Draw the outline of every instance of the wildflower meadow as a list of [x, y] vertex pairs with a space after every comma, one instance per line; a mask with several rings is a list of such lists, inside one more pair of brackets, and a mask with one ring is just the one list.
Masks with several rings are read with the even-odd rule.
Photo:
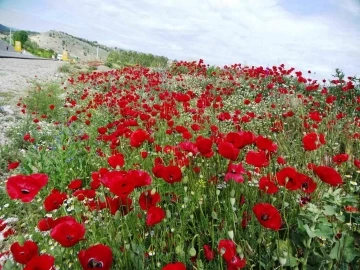
[[245, 66], [237, 64], [221, 68], [207, 65], [201, 60], [192, 62], [174, 62], [169, 68], [149, 68], [134, 66], [103, 72], [81, 73], [68, 78], [62, 84], [36, 83], [16, 105], [24, 116], [9, 134], [11, 141], [0, 149], [0, 269], [126, 269], [143, 269], [182, 270], [189, 269], [339, 269], [360, 270], [360, 78], [345, 76], [339, 69], [330, 80], [313, 81], [311, 71], [304, 73], [281, 65], [268, 68]]

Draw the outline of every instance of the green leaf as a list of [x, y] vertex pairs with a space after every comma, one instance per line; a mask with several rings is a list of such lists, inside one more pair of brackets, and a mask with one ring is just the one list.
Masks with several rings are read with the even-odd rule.
[[328, 216], [332, 216], [335, 215], [336, 212], [333, 206], [327, 205], [325, 205], [324, 208], [323, 213]]
[[315, 233], [317, 237], [320, 237], [328, 239], [332, 239], [333, 237], [333, 229], [330, 227], [323, 224], [319, 224]]
[[360, 250], [356, 248], [355, 247], [354, 242], [354, 238], [351, 236], [349, 236], [345, 235], [344, 253], [344, 260], [348, 263], [352, 262], [355, 258], [355, 257], [360, 256]]
[[340, 257], [339, 250], [340, 244], [338, 240], [335, 244], [335, 245], [330, 252], [329, 256], [331, 256], [329, 257], [338, 261]]
[[309, 237], [312, 238], [316, 237], [316, 234], [311, 230], [307, 224], [305, 224], [304, 227]]
[[355, 257], [360, 256], [360, 250], [354, 247], [354, 239], [353, 237], [348, 235], [344, 235], [339, 241], [337, 241], [335, 245], [332, 249], [329, 255], [332, 259], [337, 259], [335, 260], [339, 261], [343, 255], [343, 257], [344, 261], [348, 263], [352, 262], [355, 258]]
[[343, 189], [339, 188], [335, 190], [334, 190], [332, 194], [334, 196], [341, 195], [339, 194], [343, 191], [341, 190]]
[[15, 265], [14, 264], [11, 260], [7, 260], [4, 266], [3, 267], [4, 270], [13, 270]]
[[298, 265], [298, 259], [292, 256], [288, 256], [286, 259], [286, 264], [284, 266], [294, 267]]

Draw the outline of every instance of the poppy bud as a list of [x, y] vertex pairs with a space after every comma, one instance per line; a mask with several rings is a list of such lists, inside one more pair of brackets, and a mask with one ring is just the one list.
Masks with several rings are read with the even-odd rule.
[[180, 246], [176, 246], [175, 251], [176, 254], [181, 254], [183, 251], [182, 247]]
[[194, 247], [191, 247], [189, 250], [188, 254], [192, 257], [196, 256], [196, 251]]

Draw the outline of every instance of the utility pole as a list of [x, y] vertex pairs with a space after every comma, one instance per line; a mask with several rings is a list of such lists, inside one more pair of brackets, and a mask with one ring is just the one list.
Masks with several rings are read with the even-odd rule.
[[10, 29], [10, 46], [12, 46], [12, 42], [11, 31], [11, 27]]
[[97, 60], [99, 57], [98, 56], [98, 52], [99, 46], [97, 46]]

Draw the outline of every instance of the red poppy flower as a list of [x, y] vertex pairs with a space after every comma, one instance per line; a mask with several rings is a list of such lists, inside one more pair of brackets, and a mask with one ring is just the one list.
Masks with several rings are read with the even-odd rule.
[[334, 169], [330, 167], [326, 166], [316, 166], [314, 169], [314, 173], [324, 182], [329, 184], [333, 186], [337, 186], [343, 184], [343, 182], [340, 174]]
[[175, 263], [170, 263], [166, 265], [161, 269], [163, 270], [186, 270], [186, 267], [183, 263], [179, 262], [173, 262]]
[[16, 169], [18, 167], [20, 163], [21, 162], [15, 161], [17, 162], [10, 162], [8, 163], [8, 167], [7, 167], [9, 171], [12, 170]]
[[252, 165], [256, 167], [266, 167], [269, 165], [269, 161], [266, 155], [266, 152], [262, 150], [257, 151], [259, 152], [251, 151], [249, 151], [246, 156], [246, 163], [250, 165]]
[[124, 156], [121, 153], [111, 156], [107, 159], [108, 163], [111, 167], [115, 169], [117, 166], [121, 167], [123, 166], [125, 162], [124, 161]]
[[100, 210], [107, 208], [109, 209], [111, 214], [114, 216], [119, 209], [120, 205], [120, 198], [118, 197], [113, 198], [108, 196], [105, 197], [105, 202], [101, 201], [99, 197], [96, 203], [96, 201], [92, 201], [88, 202], [88, 206], [93, 210], [97, 209]]
[[246, 264], [246, 260], [244, 258], [242, 259], [237, 255], [230, 259], [232, 260], [226, 261], [227, 269], [228, 270], [236, 270], [240, 269], [245, 268]]
[[197, 130], [198, 132], [201, 128], [201, 126], [197, 124], [191, 124], [191, 129], [196, 132]]
[[61, 222], [53, 227], [50, 233], [50, 236], [60, 244], [61, 246], [66, 247], [70, 247], [76, 244], [80, 241], [83, 240], [86, 230], [84, 225], [77, 222], [73, 220], [68, 220]]
[[304, 149], [307, 151], [312, 151], [318, 149], [321, 145], [326, 143], [325, 140], [324, 135], [322, 134], [318, 135], [317, 133], [313, 132], [312, 133], [306, 134], [303, 138], [302, 140]]
[[235, 147], [240, 149], [246, 146], [246, 145], [250, 145], [254, 143], [255, 141], [255, 136], [252, 132], [248, 131], [242, 131], [238, 132], [229, 132], [226, 136], [226, 141], [227, 141], [233, 144]]
[[336, 155], [332, 158], [333, 162], [337, 164], [338, 165], [339, 165], [347, 161], [348, 161], [349, 157], [349, 155], [347, 154], [338, 154]]
[[105, 186], [109, 188], [111, 192], [120, 197], [129, 195], [134, 189], [135, 187], [135, 182], [130, 179], [126, 177], [127, 173], [123, 171], [110, 171], [112, 172], [107, 172], [101, 175], [100, 180]]
[[37, 228], [41, 231], [47, 231], [51, 229], [54, 225], [54, 220], [51, 218], [42, 218], [44, 219], [40, 219], [37, 225]]
[[162, 208], [154, 206], [148, 210], [146, 218], [146, 223], [148, 226], [152, 226], [162, 221], [165, 216], [165, 212]]
[[142, 192], [139, 198], [139, 204], [141, 209], [145, 210], [149, 210], [152, 206], [156, 206], [156, 204], [160, 202], [161, 198], [159, 193], [155, 192], [151, 191], [153, 190], [150, 190]]
[[277, 181], [280, 186], [285, 186], [287, 189], [292, 190], [298, 190], [300, 187], [300, 183], [298, 180], [297, 176], [297, 172], [294, 168], [290, 167], [285, 167], [278, 172], [276, 173], [276, 177]]
[[284, 157], [280, 156], [277, 158], [277, 162], [279, 165], [283, 165], [286, 164], [286, 159]]
[[308, 176], [304, 174], [298, 173], [296, 177], [297, 179], [297, 181], [300, 185], [301, 190], [306, 193], [313, 193], [316, 189], [317, 185], [315, 181], [311, 178]]
[[1, 232], [6, 228], [7, 224], [5, 221], [6, 220], [0, 219], [0, 232]]
[[119, 197], [111, 199], [110, 197], [106, 197], [107, 209], [108, 207], [112, 215], [115, 215], [117, 211], [123, 216], [127, 215], [133, 208], [132, 207], [132, 199], [128, 197], [122, 196], [123, 197]]
[[28, 132], [27, 134], [24, 135], [23, 139], [26, 141], [30, 140], [31, 136]]
[[196, 141], [196, 146], [199, 151], [203, 156], [207, 156], [211, 154], [212, 154], [212, 145], [213, 143], [211, 139], [206, 138], [202, 137], [198, 137]]
[[232, 164], [234, 163], [230, 162], [227, 169], [227, 173], [225, 175], [225, 181], [234, 180], [235, 182], [242, 183], [244, 180], [242, 174], [246, 173], [245, 169], [243, 168], [242, 163], [236, 164]]
[[128, 179], [128, 181], [133, 181], [134, 183], [135, 188], [138, 187], [146, 186], [151, 185], [152, 181], [152, 179], [150, 175], [145, 171], [139, 170], [129, 170], [126, 176], [126, 179]]
[[195, 144], [191, 142], [187, 142], [189, 141], [185, 142], [181, 142], [179, 145], [180, 148], [185, 151], [188, 152], [192, 153], [194, 156], [199, 152]]
[[74, 190], [78, 189], [82, 187], [82, 180], [80, 179], [76, 179], [72, 180], [68, 185], [68, 188]]
[[77, 190], [71, 194], [79, 200], [79, 201], [83, 201], [86, 198], [91, 199], [95, 198], [96, 194], [95, 190], [91, 189], [80, 189], [82, 190]]
[[82, 250], [78, 253], [78, 257], [83, 269], [86, 270], [99, 268], [106, 270], [110, 270], [113, 258], [113, 257], [111, 249], [107, 246], [102, 244], [99, 244], [92, 246], [86, 250]]
[[271, 181], [269, 177], [263, 176], [265, 177], [261, 177], [259, 181], [259, 189], [263, 191], [268, 194], [273, 194], [277, 193], [279, 189], [277, 185], [272, 181]]
[[356, 207], [349, 205], [348, 205], [344, 207], [344, 210], [348, 212], [349, 213], [358, 213], [359, 211]]
[[280, 214], [276, 208], [270, 204], [264, 203], [258, 203], [253, 207], [253, 211], [256, 217], [263, 227], [268, 228], [276, 231], [281, 228], [282, 220]]
[[212, 261], [214, 259], [215, 255], [215, 253], [213, 249], [208, 245], [203, 245], [204, 253], [205, 258], [209, 261]]
[[7, 191], [11, 199], [18, 199], [24, 202], [31, 202], [40, 190], [47, 184], [48, 180], [48, 176], [45, 174], [33, 174], [28, 176], [22, 175], [11, 176], [7, 181], [6, 186]]
[[10, 236], [15, 234], [17, 232], [12, 228], [8, 228], [7, 230], [2, 233], [3, 239], [5, 239]]
[[68, 120], [68, 124], [72, 124], [70, 123], [74, 122], [78, 120], [78, 117], [75, 115], [71, 116]]
[[159, 164], [155, 165], [152, 169], [152, 173], [156, 176], [154, 177], [163, 178], [163, 174], [165, 170], [165, 166], [161, 164]]
[[32, 258], [38, 254], [38, 247], [36, 243], [32, 241], [28, 240], [26, 241], [25, 241], [23, 245], [20, 245], [19, 242], [16, 242], [11, 245], [10, 250], [15, 261], [21, 264], [27, 264]]
[[186, 127], [179, 125], [175, 127], [175, 130], [179, 133], [189, 132], [188, 131], [188, 129]]
[[107, 132], [107, 128], [105, 127], [100, 127], [96, 130], [98, 130], [98, 133], [103, 135], [104, 134]]
[[218, 146], [218, 151], [220, 155], [227, 159], [234, 161], [236, 160], [238, 156], [240, 151], [238, 148], [234, 147], [234, 145], [228, 142], [220, 142]]
[[360, 169], [360, 159], [354, 159], [354, 166]]
[[144, 141], [149, 139], [149, 134], [145, 131], [141, 129], [138, 129], [131, 134], [130, 139], [130, 145], [134, 147], [140, 147], [143, 143]]
[[236, 247], [235, 243], [231, 240], [227, 239], [222, 239], [224, 240], [220, 240], [218, 246], [218, 250], [219, 254], [221, 254], [225, 261], [230, 261], [236, 254]]
[[140, 153], [142, 158], [145, 159], [146, 157], [147, 159], [148, 153], [147, 151], [141, 151]]
[[45, 199], [43, 204], [44, 204], [45, 211], [49, 212], [56, 209], [60, 208], [63, 203], [67, 198], [67, 194], [65, 193], [61, 193], [59, 190], [53, 189], [51, 193]]
[[260, 136], [257, 137], [255, 142], [257, 147], [262, 150], [266, 150], [270, 152], [276, 152], [278, 148], [277, 144], [275, 143], [270, 139], [264, 137], [260, 135]]
[[32, 258], [26, 265], [24, 269], [25, 270], [36, 270], [34, 269], [43, 270], [55, 270], [54, 264], [55, 260], [53, 256], [46, 254], [42, 254], [44, 255], [37, 256]]
[[176, 182], [180, 182], [182, 178], [182, 173], [179, 167], [177, 166], [168, 166], [163, 168], [162, 177], [166, 182], [172, 184]]

